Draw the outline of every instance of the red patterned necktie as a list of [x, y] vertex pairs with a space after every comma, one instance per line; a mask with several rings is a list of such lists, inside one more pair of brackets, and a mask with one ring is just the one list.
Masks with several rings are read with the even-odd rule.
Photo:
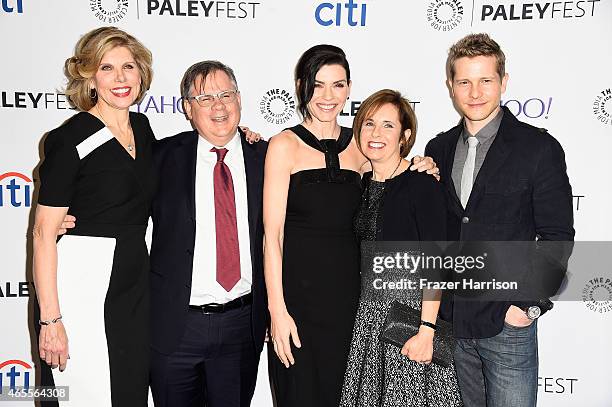
[[229, 168], [223, 161], [228, 151], [226, 148], [218, 149], [213, 147], [210, 151], [217, 153], [217, 162], [214, 168], [214, 192], [215, 214], [216, 238], [216, 281], [228, 292], [233, 288], [240, 279], [240, 268], [239, 247], [237, 227], [235, 197], [231, 173]]

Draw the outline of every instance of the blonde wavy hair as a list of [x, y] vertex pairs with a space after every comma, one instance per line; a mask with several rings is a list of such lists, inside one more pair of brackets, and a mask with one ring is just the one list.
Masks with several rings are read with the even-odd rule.
[[91, 93], [91, 80], [95, 75], [102, 59], [106, 52], [117, 47], [124, 47], [130, 50], [133, 56], [141, 77], [141, 85], [135, 103], [139, 103], [149, 89], [153, 78], [152, 61], [152, 53], [138, 40], [126, 32], [115, 27], [102, 27], [88, 32], [77, 42], [73, 56], [67, 59], [64, 66], [64, 73], [68, 80], [65, 93], [71, 105], [81, 111], [86, 111], [92, 108], [97, 102], [98, 96]]

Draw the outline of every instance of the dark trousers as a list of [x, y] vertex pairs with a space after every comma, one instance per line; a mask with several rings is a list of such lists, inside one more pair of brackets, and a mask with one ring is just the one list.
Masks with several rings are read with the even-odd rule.
[[251, 305], [246, 305], [241, 308], [221, 313], [204, 314], [198, 311], [189, 310], [187, 324], [184, 336], [178, 349], [170, 355], [164, 355], [152, 350], [151, 373], [151, 386], [155, 407], [248, 407], [254, 394], [259, 358], [259, 353], [254, 349], [251, 325]]
[[536, 407], [537, 394], [538, 362], [537, 337], [537, 321], [526, 327], [515, 327], [505, 323], [501, 332], [494, 337], [479, 339], [458, 339], [454, 357], [458, 381], [463, 402], [466, 407]]

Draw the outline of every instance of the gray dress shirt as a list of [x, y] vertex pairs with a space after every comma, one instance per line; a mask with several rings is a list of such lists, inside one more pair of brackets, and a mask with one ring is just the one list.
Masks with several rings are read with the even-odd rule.
[[[503, 110], [500, 109], [499, 113], [493, 119], [474, 136], [478, 139], [479, 143], [476, 149], [476, 154], [473, 180], [475, 180], [482, 165], [486, 157], [486, 155], [496, 136], [503, 116]], [[461, 196], [461, 182], [464, 165], [467, 157], [468, 149], [468, 145], [467, 141], [468, 137], [472, 136], [464, 125], [463, 130], [457, 142], [452, 169], [452, 178], [457, 196]]]

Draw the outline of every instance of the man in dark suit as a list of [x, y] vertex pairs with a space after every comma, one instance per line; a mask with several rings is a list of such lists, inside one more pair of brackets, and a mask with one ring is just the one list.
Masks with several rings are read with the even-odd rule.
[[[574, 236], [571, 187], [567, 176], [563, 148], [545, 129], [539, 129], [517, 120], [507, 108], [500, 106], [501, 94], [505, 92], [508, 76], [505, 72], [505, 57], [498, 44], [485, 34], [471, 34], [460, 40], [450, 49], [448, 61], [448, 84], [456, 108], [464, 117], [459, 125], [431, 140], [426, 147], [426, 155], [433, 157], [439, 167], [449, 197], [448, 228], [450, 241], [572, 241]], [[463, 401], [467, 407], [500, 406], [531, 407], [536, 405], [538, 370], [537, 341], [537, 318], [547, 310], [548, 298], [535, 298], [531, 301], [473, 301], [455, 295], [452, 316], [457, 344], [455, 355], [455, 365]]]
[[194, 130], [161, 140], [154, 145], [154, 159], [159, 187], [152, 206], [153, 232], [151, 259], [152, 360], [151, 387], [156, 406], [206, 406], [210, 407], [249, 406], [254, 392], [260, 353], [264, 343], [267, 309], [263, 271], [262, 187], [266, 142], [248, 143], [243, 132], [238, 128], [241, 112], [241, 100], [233, 70], [218, 61], [204, 61], [191, 66], [184, 75], [181, 90], [186, 115], [191, 120]]

